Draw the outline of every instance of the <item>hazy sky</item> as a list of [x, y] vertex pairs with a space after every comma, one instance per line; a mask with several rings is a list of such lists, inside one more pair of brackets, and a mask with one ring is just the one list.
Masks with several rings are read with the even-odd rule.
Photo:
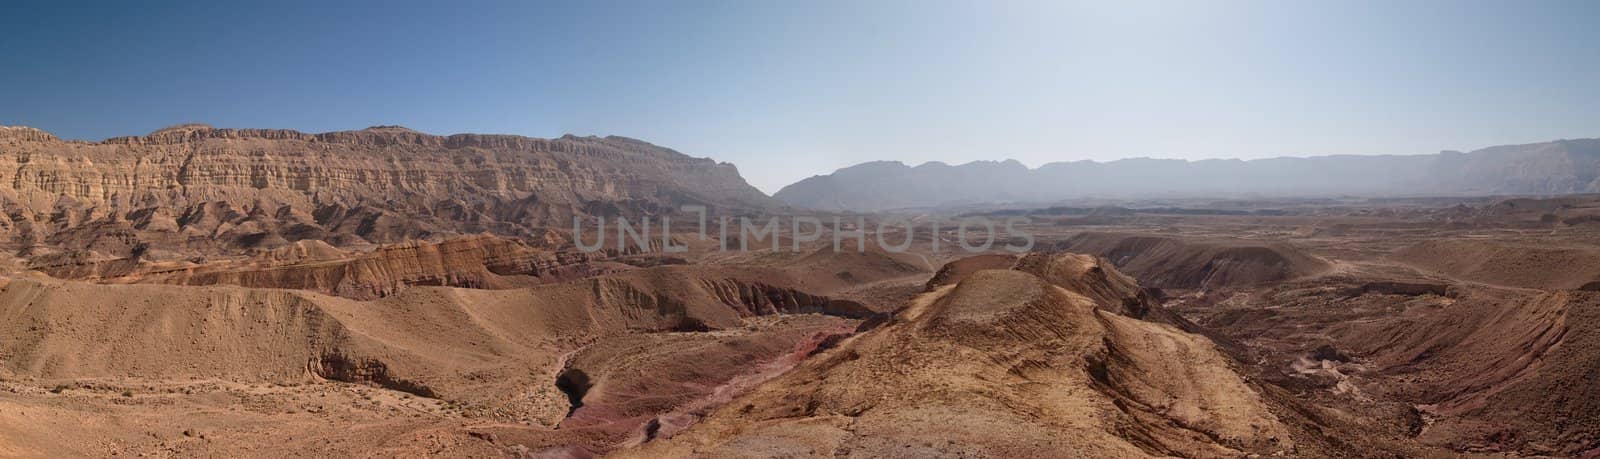
[[944, 161], [1014, 158], [1032, 166], [1054, 161], [1148, 156], [1197, 159], [1335, 154], [1408, 154], [1600, 135], [1600, 2], [1330, 1], [1197, 2], [778, 1], [680, 2], [643, 0], [636, 2], [463, 2], [457, 8], [391, 1], [330, 8], [313, 3], [259, 2], [247, 6], [124, 1], [71, 7], [7, 2], [0, 4], [0, 125], [28, 125], [80, 140], [139, 134], [186, 121], [225, 127], [289, 128], [317, 132], [396, 123], [429, 133], [485, 132], [550, 137], [566, 133], [628, 136], [737, 164], [749, 181], [768, 192], [799, 179], [867, 160]]

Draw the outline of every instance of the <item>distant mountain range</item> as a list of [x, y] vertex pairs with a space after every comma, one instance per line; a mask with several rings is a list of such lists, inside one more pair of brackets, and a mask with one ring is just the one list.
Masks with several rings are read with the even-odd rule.
[[1430, 155], [1370, 156], [1345, 155], [1249, 160], [1180, 160], [1139, 158], [1105, 162], [1083, 161], [1050, 163], [1031, 170], [1015, 160], [975, 162], [954, 166], [934, 161], [913, 167], [899, 162], [869, 162], [839, 170], [829, 175], [815, 176], [785, 187], [773, 196], [791, 205], [824, 210], [874, 211], [992, 203], [1047, 202], [1079, 198], [1110, 198], [1263, 196], [1284, 197], [1528, 194], [1559, 194], [1600, 192], [1600, 139], [1581, 139], [1485, 148], [1467, 153], [1448, 151]]

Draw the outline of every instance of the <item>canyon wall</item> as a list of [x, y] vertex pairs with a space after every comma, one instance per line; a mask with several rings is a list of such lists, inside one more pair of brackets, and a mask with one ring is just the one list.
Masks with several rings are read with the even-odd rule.
[[138, 137], [118, 137], [99, 142], [64, 141], [36, 128], [0, 127], [0, 243], [19, 248], [41, 245], [69, 250], [93, 250], [123, 256], [147, 250], [207, 246], [235, 249], [270, 248], [305, 239], [322, 239], [337, 244], [394, 242], [437, 235], [485, 232], [515, 237], [543, 238], [549, 230], [572, 226], [572, 217], [646, 215], [675, 212], [684, 204], [705, 205], [714, 212], [755, 212], [772, 207], [774, 201], [746, 183], [734, 167], [624, 137], [563, 137], [555, 139], [469, 134], [434, 136], [394, 126], [315, 134], [287, 130], [217, 129], [202, 125], [182, 125]]

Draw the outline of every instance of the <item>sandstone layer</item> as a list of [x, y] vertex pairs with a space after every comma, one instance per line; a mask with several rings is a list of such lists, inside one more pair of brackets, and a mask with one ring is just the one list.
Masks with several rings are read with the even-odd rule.
[[286, 130], [217, 129], [202, 125], [183, 125], [136, 137], [113, 138], [100, 142], [63, 141], [33, 128], [5, 128], [0, 134], [0, 243], [20, 247], [36, 245], [100, 251], [115, 256], [162, 256], [185, 249], [236, 250], [278, 247], [297, 240], [325, 240], [337, 245], [397, 242], [443, 234], [488, 232], [507, 236], [539, 238], [552, 229], [571, 228], [574, 217], [646, 215], [677, 212], [682, 205], [703, 205], [718, 213], [761, 211], [773, 205], [770, 199], [743, 181], [733, 165], [695, 157], [633, 139], [566, 136], [556, 139], [470, 134], [435, 136], [391, 126], [317, 134]]

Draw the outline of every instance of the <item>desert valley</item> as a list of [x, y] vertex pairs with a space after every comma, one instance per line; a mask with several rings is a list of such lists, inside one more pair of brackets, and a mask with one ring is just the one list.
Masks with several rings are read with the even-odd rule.
[[[1392, 174], [1351, 193], [1287, 198], [1270, 192], [1204, 195], [1206, 181], [1129, 184], [1123, 194], [1082, 195], [1061, 177], [1138, 178], [1138, 164], [1023, 169], [1004, 181], [1019, 188], [962, 194], [960, 167], [858, 169], [809, 179], [771, 197], [746, 184], [735, 167], [624, 137], [434, 136], [395, 126], [326, 133], [182, 125], [141, 136], [90, 142], [62, 140], [35, 128], [0, 129], [0, 457], [241, 457], [1593, 457], [1600, 455], [1600, 334], [1587, 331], [1600, 321], [1600, 203], [1596, 140], [1571, 141], [1383, 161]], [[831, 234], [799, 241], [783, 226], [780, 249], [718, 250], [728, 236], [676, 229], [658, 238], [689, 250], [576, 249], [573, 223], [608, 218], [693, 220], [683, 206], [703, 206], [711, 216], [860, 218], [866, 250], [834, 250]], [[938, 219], [1025, 219], [1031, 250], [960, 251], [956, 228], [879, 223]], [[1286, 169], [1326, 170], [1338, 157], [1311, 165], [1247, 164], [1171, 174], [1282, 175]], [[894, 185], [949, 183], [944, 195]], [[995, 180], [995, 165], [978, 165], [978, 176]]]

